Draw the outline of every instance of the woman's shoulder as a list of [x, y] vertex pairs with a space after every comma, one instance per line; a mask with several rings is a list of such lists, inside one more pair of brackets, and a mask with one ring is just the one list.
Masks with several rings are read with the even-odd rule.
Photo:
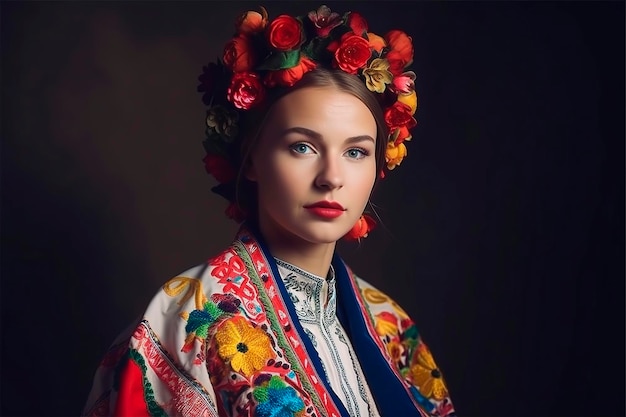
[[392, 298], [387, 294], [369, 282], [357, 275], [353, 275], [360, 291], [360, 293], [367, 307], [374, 317], [379, 319], [386, 317], [390, 319], [389, 315], [393, 315], [395, 317], [395, 321], [404, 321], [408, 323], [411, 320], [405, 310]]

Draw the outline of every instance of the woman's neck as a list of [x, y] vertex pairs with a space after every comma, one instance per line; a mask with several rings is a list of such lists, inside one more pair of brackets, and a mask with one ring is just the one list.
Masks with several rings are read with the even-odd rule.
[[275, 228], [265, 227], [261, 223], [260, 230], [273, 256], [291, 264], [309, 273], [322, 277], [326, 277], [329, 271], [335, 248], [337, 242], [325, 243], [312, 243], [304, 240], [297, 236], [278, 232]]

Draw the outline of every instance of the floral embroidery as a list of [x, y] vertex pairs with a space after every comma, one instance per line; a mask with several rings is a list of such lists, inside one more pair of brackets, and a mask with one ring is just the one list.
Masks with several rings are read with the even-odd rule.
[[[379, 305], [390, 304], [395, 312], [380, 311], [373, 315], [376, 332], [384, 342], [389, 356], [400, 373], [406, 380], [414, 386], [411, 390], [414, 396], [423, 407], [428, 410], [433, 408], [438, 404], [443, 412], [437, 415], [449, 415], [453, 408], [448, 398], [448, 392], [441, 372], [437, 366], [428, 348], [421, 340], [417, 327], [401, 308], [384, 294], [374, 288], [365, 288], [363, 292], [364, 298], [370, 303]], [[438, 403], [445, 399], [447, 402]]]
[[292, 417], [297, 415], [304, 410], [304, 402], [297, 394], [296, 390], [292, 387], [285, 384], [279, 376], [272, 376], [268, 381], [255, 388], [253, 393], [254, 397], [258, 402], [256, 409], [256, 415], [259, 417]]
[[390, 337], [398, 333], [398, 321], [396, 316], [389, 312], [382, 312], [375, 315], [375, 325], [376, 331], [379, 335], [390, 336]]
[[427, 397], [432, 397], [438, 400], [444, 399], [447, 395], [447, 390], [440, 371], [437, 366], [429, 350], [426, 345], [422, 343], [417, 349], [413, 363], [410, 369], [410, 377], [419, 388], [423, 395]]
[[269, 337], [261, 328], [251, 326], [243, 317], [236, 317], [225, 321], [218, 328], [215, 336], [218, 346], [218, 354], [224, 361], [229, 362], [232, 369], [236, 372], [240, 372], [248, 377], [265, 366], [269, 359], [273, 358], [273, 352]]
[[193, 344], [196, 339], [200, 339], [203, 344], [208, 335], [209, 327], [215, 323], [227, 313], [212, 301], [205, 302], [202, 310], [195, 310], [190, 313], [187, 318], [187, 325], [185, 326], [185, 330], [188, 334], [181, 352], [189, 352], [193, 346]]

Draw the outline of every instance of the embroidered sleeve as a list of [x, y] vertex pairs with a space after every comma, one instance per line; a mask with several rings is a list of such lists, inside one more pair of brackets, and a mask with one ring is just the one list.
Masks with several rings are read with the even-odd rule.
[[433, 416], [454, 416], [455, 412], [441, 371], [438, 367], [428, 347], [423, 341], [415, 323], [401, 307], [388, 296], [359, 278], [358, 282], [364, 298], [368, 305], [378, 335], [383, 342], [388, 354], [397, 370], [411, 387], [411, 391], [419, 403]]

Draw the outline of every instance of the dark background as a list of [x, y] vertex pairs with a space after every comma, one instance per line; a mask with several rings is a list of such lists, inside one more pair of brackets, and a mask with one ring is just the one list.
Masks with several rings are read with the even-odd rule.
[[[443, 370], [460, 416], [609, 416], [624, 415], [624, 2], [510, 2], [326, 3], [336, 11], [361, 11], [377, 34], [399, 27], [413, 36], [420, 108], [408, 158], [375, 192], [374, 200], [385, 223], [360, 245], [342, 245], [342, 253], [357, 272], [398, 300], [412, 315]], [[201, 165], [205, 108], [195, 90], [202, 65], [215, 59], [232, 33], [234, 19], [242, 10], [257, 9], [259, 2], [167, 2], [1, 3], [2, 86], [2, 218], [2, 310], [1, 415], [77, 415], [83, 406], [97, 363], [116, 334], [141, 312], [163, 281], [209, 257], [229, 242], [237, 227], [222, 215], [226, 203], [208, 191], [213, 184]], [[267, 4], [270, 15], [307, 13], [319, 3]]]

